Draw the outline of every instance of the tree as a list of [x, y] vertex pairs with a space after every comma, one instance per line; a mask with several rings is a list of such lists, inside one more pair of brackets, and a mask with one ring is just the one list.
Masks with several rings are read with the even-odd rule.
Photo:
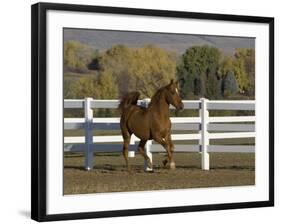
[[104, 55], [101, 56], [100, 62], [101, 70], [102, 72], [111, 73], [117, 83], [120, 96], [127, 92], [134, 91], [140, 91], [142, 96], [140, 97], [152, 97], [156, 90], [169, 82], [171, 78], [175, 78], [176, 68], [176, 63], [173, 58], [169, 53], [162, 49], [152, 45], [148, 45], [141, 48], [131, 48], [121, 45], [117, 45], [106, 51]]
[[230, 72], [233, 73], [237, 82], [239, 92], [244, 95], [246, 94], [249, 96], [254, 96], [255, 88], [255, 49], [241, 48], [240, 49], [236, 49], [234, 56], [227, 56], [223, 57], [220, 63], [219, 73], [220, 77], [224, 79], [226, 75]]
[[152, 97], [155, 92], [161, 87], [168, 84], [171, 79], [175, 79], [176, 68], [176, 64], [165, 50], [152, 45], [148, 45], [144, 47], [136, 49], [134, 52], [134, 57], [133, 64], [130, 70], [132, 81], [135, 84], [134, 89], [141, 91], [142, 95], [148, 97]]
[[118, 87], [119, 91], [119, 94], [122, 95], [127, 92], [129, 92], [132, 88], [132, 83], [130, 77], [129, 71], [129, 67], [132, 65], [133, 55], [133, 51], [128, 47], [124, 45], [116, 45], [109, 49], [102, 55], [101, 56], [99, 60], [100, 70], [101, 72], [110, 73], [111, 73], [114, 78], [115, 76], [116, 83]]
[[203, 79], [205, 77], [198, 77], [194, 79], [194, 89], [193, 94], [200, 97], [204, 97], [206, 88], [205, 87], [205, 83]]
[[[95, 99], [118, 99], [118, 89], [112, 74], [103, 72], [104, 73], [98, 73], [86, 74], [77, 80], [66, 80], [65, 78], [64, 85], [64, 99], [83, 99], [86, 97], [91, 97]], [[117, 115], [115, 110], [115, 112], [109, 109], [94, 109], [96, 116], [108, 116]], [[65, 109], [65, 116], [82, 116], [81, 111], [77, 111], [73, 110]]]
[[233, 73], [232, 72], [228, 72], [224, 79], [223, 78], [222, 85], [222, 92], [223, 96], [227, 97], [233, 95], [237, 94], [238, 90], [238, 85], [235, 77]]
[[99, 77], [98, 84], [98, 90], [100, 94], [99, 98], [100, 97], [102, 99], [114, 99], [118, 98], [118, 87], [116, 84], [115, 80], [112, 75], [112, 73], [108, 72], [104, 71], [106, 72], [101, 72]]
[[86, 75], [82, 77], [73, 84], [72, 94], [74, 97], [72, 98], [81, 99], [82, 99], [86, 97], [92, 97], [98, 99], [100, 98], [100, 92], [98, 89], [98, 81], [97, 76], [91, 75]]
[[201, 89], [195, 89], [194, 87], [196, 83], [195, 78], [196, 80], [196, 76], [190, 73], [188, 73], [184, 66], [184, 64], [182, 61], [177, 67], [177, 77], [179, 81], [180, 85], [181, 93], [182, 98], [188, 99], [192, 99], [194, 95], [196, 95], [197, 92], [201, 92]]
[[74, 87], [73, 83], [74, 85], [73, 81], [70, 80], [65, 78], [64, 76], [63, 92], [64, 94], [64, 99], [70, 99], [75, 98], [73, 94], [73, 88]]
[[221, 80], [215, 75], [209, 75], [206, 80], [205, 83], [206, 87], [205, 88], [206, 90], [205, 97], [212, 100], [213, 99], [217, 99], [221, 97]]
[[219, 67], [218, 74], [220, 78], [224, 79], [228, 72], [232, 72], [233, 74], [234, 70], [234, 66], [235, 60], [233, 56], [226, 55], [222, 55], [222, 58], [221, 56]]
[[186, 50], [182, 57], [182, 63], [178, 65], [177, 72], [177, 76], [181, 81], [182, 89], [184, 93], [183, 95], [188, 98], [192, 98], [192, 95], [196, 95], [199, 97], [206, 94], [206, 97], [212, 98], [216, 96], [218, 91], [213, 89], [218, 89], [217, 78], [217, 72], [219, 67], [220, 51], [216, 48], [205, 45], [203, 46], [195, 46], [190, 48]]
[[[237, 80], [239, 83], [239, 88], [243, 90], [242, 91], [247, 93], [248, 95], [253, 96], [255, 92], [255, 49], [245, 48], [238, 48], [235, 53], [235, 57], [237, 62], [237, 66], [241, 68], [241, 71], [243, 68], [243, 72], [241, 76], [241, 73], [239, 79], [242, 75], [242, 79], [240, 82], [238, 79], [238, 75], [236, 76]], [[241, 82], [242, 80], [242, 84], [241, 86]]]
[[65, 70], [71, 70], [80, 72], [84, 72], [88, 70], [88, 65], [92, 62], [93, 58], [97, 57], [98, 52], [89, 46], [81, 43], [78, 41], [69, 40], [71, 41], [65, 41], [64, 44], [64, 66]]
[[72, 81], [70, 85], [66, 81], [67, 85], [65, 89], [65, 98], [71, 98], [82, 99], [86, 97], [91, 97], [95, 99], [114, 99], [118, 98], [118, 89], [114, 79], [113, 80], [112, 74], [104, 72], [103, 73], [97, 74], [97, 73], [85, 75], [76, 81]]

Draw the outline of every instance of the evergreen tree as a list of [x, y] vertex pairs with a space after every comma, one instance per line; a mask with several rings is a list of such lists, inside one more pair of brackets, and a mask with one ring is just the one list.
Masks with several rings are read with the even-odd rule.
[[186, 50], [182, 57], [182, 64], [178, 67], [177, 72], [178, 78], [182, 80], [182, 90], [184, 93], [183, 95], [188, 98], [195, 98], [191, 96], [194, 95], [198, 98], [204, 95], [208, 97], [213, 98], [217, 97], [218, 93], [220, 92], [218, 86], [217, 72], [219, 67], [220, 53], [217, 48], [204, 45], [206, 46], [195, 46], [190, 48]]
[[228, 96], [237, 94], [238, 90], [238, 85], [235, 77], [233, 73], [232, 72], [228, 72], [224, 79], [223, 78], [222, 87], [222, 92], [223, 96], [228, 97]]

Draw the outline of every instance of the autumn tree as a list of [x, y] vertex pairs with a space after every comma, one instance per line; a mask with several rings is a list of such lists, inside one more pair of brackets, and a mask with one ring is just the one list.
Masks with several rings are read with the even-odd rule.
[[101, 99], [117, 99], [118, 97], [118, 86], [116, 85], [116, 81], [112, 74], [112, 73], [104, 71], [100, 73], [97, 85], [98, 85], [97, 91], [99, 92], [99, 96], [97, 96]]
[[219, 67], [218, 74], [220, 78], [224, 79], [226, 75], [230, 72], [232, 72], [233, 74], [234, 70], [235, 62], [235, 58], [233, 56], [229, 55], [222, 55], [222, 58], [221, 56]]
[[232, 56], [226, 56], [221, 59], [219, 71], [220, 76], [224, 79], [225, 77], [229, 72], [234, 74], [238, 86], [238, 90], [241, 94], [245, 94], [245, 93], [250, 96], [254, 96], [255, 86], [255, 50], [253, 49], [246, 48], [236, 49], [235, 54]]
[[88, 70], [89, 63], [90, 64], [93, 60], [93, 59], [97, 57], [98, 53], [98, 51], [94, 49], [87, 45], [81, 43], [78, 41], [70, 40], [64, 42], [64, 70], [71, 70], [80, 72], [84, 72]]
[[235, 70], [235, 75], [239, 85], [240, 90], [247, 93], [249, 95], [254, 95], [255, 89], [255, 51], [254, 49], [244, 48], [238, 48], [240, 49], [236, 49], [235, 56], [235, 62], [236, 62], [235, 66], [238, 70]]
[[110, 73], [102, 73], [97, 75], [93, 74], [87, 75], [85, 75], [76, 81], [73, 81], [71, 85], [68, 84], [65, 89], [67, 90], [71, 87], [71, 95], [68, 90], [64, 93], [69, 95], [67, 96], [72, 96], [70, 98], [82, 99], [86, 97], [91, 97], [95, 99], [114, 99], [118, 98], [118, 92], [117, 85], [115, 85], [115, 81]]
[[151, 97], [155, 93], [157, 89], [169, 82], [171, 78], [175, 78], [176, 68], [176, 63], [173, 59], [169, 54], [169, 53], [162, 49], [152, 45], [148, 45], [141, 48], [129, 48], [123, 45], [119, 45], [113, 47], [107, 51], [105, 53], [101, 58], [100, 64], [102, 72], [111, 73], [117, 82], [119, 90], [119, 92], [121, 95], [127, 92], [136, 90], [141, 92], [142, 97]]

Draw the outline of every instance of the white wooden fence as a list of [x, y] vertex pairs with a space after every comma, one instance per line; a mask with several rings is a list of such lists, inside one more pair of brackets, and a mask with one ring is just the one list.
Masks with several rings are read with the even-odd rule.
[[[210, 101], [203, 98], [195, 101], [183, 101], [185, 109], [199, 109], [199, 117], [172, 117], [172, 130], [191, 131], [199, 131], [192, 134], [172, 134], [172, 140], [198, 140], [199, 144], [193, 145], [175, 145], [175, 152], [199, 152], [201, 155], [201, 166], [203, 170], [209, 170], [209, 152], [255, 152], [255, 145], [209, 145], [209, 139], [216, 139], [255, 138], [255, 116], [229, 116], [213, 117], [209, 116], [209, 110], [242, 110], [255, 111], [255, 101], [237, 101]], [[123, 140], [121, 135], [101, 136], [94, 135], [95, 130], [120, 130], [119, 123], [121, 118], [100, 118], [94, 117], [92, 109], [97, 108], [117, 108], [120, 100], [94, 100], [91, 98], [86, 98], [83, 100], [78, 100], [68, 99], [64, 100], [64, 108], [77, 108], [84, 109], [84, 118], [64, 118], [64, 130], [75, 129], [85, 129], [85, 135], [77, 137], [64, 137], [64, 152], [84, 152], [85, 156], [85, 169], [90, 171], [93, 167], [94, 152], [121, 152]], [[162, 146], [155, 144], [154, 145], [151, 140], [146, 143], [146, 151], [152, 162], [152, 153], [165, 151]], [[133, 157], [134, 153], [137, 148], [137, 144], [135, 144], [139, 139], [133, 135], [129, 147], [129, 157]], [[138, 105], [147, 106], [150, 99], [138, 100]], [[148, 168], [145, 163], [145, 169], [148, 170]]]

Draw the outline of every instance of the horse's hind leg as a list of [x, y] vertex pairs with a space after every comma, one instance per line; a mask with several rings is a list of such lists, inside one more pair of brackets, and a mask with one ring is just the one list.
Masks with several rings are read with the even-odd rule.
[[130, 168], [128, 158], [128, 148], [130, 143], [131, 135], [127, 132], [123, 133], [125, 132], [122, 132], [124, 142], [123, 143], [123, 154], [126, 164], [128, 171], [130, 171]]
[[150, 169], [151, 168], [152, 170], [152, 161], [151, 163], [150, 159], [145, 152], [145, 149], [144, 148], [147, 141], [148, 140], [142, 140], [139, 142], [138, 149], [138, 150], [147, 162], [147, 163]]

